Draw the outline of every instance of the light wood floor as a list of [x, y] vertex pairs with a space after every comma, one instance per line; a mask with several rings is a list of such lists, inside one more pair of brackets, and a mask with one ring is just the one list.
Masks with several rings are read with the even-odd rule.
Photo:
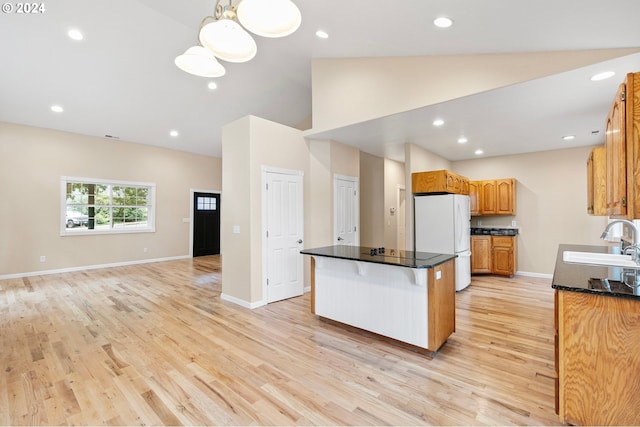
[[0, 281], [1, 345], [0, 425], [256, 425], [427, 425], [540, 425], [560, 422], [554, 412], [553, 351], [553, 293], [548, 279], [475, 277], [471, 286], [457, 295], [457, 330], [433, 359], [318, 320], [309, 313], [309, 295], [272, 304], [252, 311], [221, 300], [220, 258], [212, 257]]

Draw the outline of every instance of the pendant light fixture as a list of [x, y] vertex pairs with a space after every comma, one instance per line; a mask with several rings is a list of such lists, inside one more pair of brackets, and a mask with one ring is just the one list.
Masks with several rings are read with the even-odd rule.
[[218, 63], [215, 57], [224, 61], [237, 63], [251, 60], [257, 54], [257, 46], [254, 40], [245, 28], [257, 35], [271, 38], [287, 36], [295, 32], [301, 23], [301, 14], [296, 5], [290, 0], [217, 0], [214, 17], [205, 17], [200, 25], [199, 38], [200, 46], [195, 46], [176, 58], [175, 63], [181, 69], [192, 74], [207, 77], [218, 77], [224, 74], [224, 67]]

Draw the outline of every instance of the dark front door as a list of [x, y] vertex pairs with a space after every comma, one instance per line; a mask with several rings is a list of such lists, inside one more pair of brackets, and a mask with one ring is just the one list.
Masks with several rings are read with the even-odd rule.
[[212, 193], [194, 193], [194, 224], [193, 257], [208, 255], [220, 254], [220, 195]]

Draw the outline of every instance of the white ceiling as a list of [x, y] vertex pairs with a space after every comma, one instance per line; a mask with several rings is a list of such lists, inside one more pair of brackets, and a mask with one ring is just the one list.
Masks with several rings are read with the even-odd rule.
[[[180, 71], [173, 63], [175, 57], [197, 42], [197, 29], [203, 17], [212, 14], [216, 0], [47, 0], [42, 14], [0, 14], [0, 120], [96, 136], [112, 135], [123, 140], [221, 157], [221, 129], [225, 124], [250, 114], [294, 127], [311, 116], [311, 60], [315, 58], [533, 52], [640, 47], [640, 33], [637, 22], [640, 12], [639, 0], [393, 0], [294, 0], [302, 12], [303, 23], [295, 34], [281, 39], [267, 39], [255, 36], [259, 52], [251, 62], [239, 64], [224, 63], [228, 74], [218, 79], [199, 78]], [[485, 157], [603, 143], [604, 119], [617, 88], [627, 72], [640, 71], [640, 53], [583, 68], [316, 135], [353, 145], [373, 154], [403, 160], [403, 144], [409, 141], [451, 160], [474, 158], [473, 150], [483, 148]], [[454, 26], [446, 30], [435, 28], [430, 22], [440, 14], [454, 18]], [[592, 73], [606, 70], [616, 71], [614, 78], [596, 83], [587, 80]], [[80, 43], [67, 38], [69, 28], [79, 28], [85, 35]], [[430, 123], [435, 115], [447, 120], [444, 126], [435, 130]], [[329, 32], [330, 38], [322, 41], [313, 35], [318, 28]], [[454, 143], [462, 133], [470, 140], [465, 146]], [[64, 106], [62, 115], [49, 110], [53, 103]], [[560, 140], [566, 134], [577, 135], [571, 142]], [[206, 88], [210, 80], [218, 84], [216, 91]], [[171, 129], [180, 131], [179, 137], [168, 136]]]

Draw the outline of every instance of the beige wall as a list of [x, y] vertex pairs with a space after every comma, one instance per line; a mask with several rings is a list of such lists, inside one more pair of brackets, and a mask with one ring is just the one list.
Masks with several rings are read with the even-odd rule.
[[[251, 249], [252, 239], [252, 225], [251, 214], [252, 210], [251, 175], [248, 165], [251, 151], [251, 140], [250, 117], [245, 117], [222, 127], [222, 189], [221, 243], [224, 249], [222, 259], [222, 292], [244, 301], [251, 301], [252, 295], [252, 275], [253, 253]], [[239, 233], [233, 233], [233, 226], [239, 227]]]
[[[302, 172], [304, 185], [304, 247], [308, 248], [333, 244], [333, 175], [337, 174], [359, 177], [359, 151], [355, 148], [331, 141], [306, 141], [299, 130], [253, 116], [247, 116], [225, 126], [222, 135], [223, 159], [222, 166], [223, 188], [222, 242], [224, 249], [222, 260], [223, 282], [223, 293], [225, 297], [250, 306], [256, 306], [264, 303], [263, 280], [263, 252], [262, 173], [263, 167]], [[308, 260], [305, 259], [305, 284], [309, 283]], [[240, 226], [240, 233], [233, 233], [233, 226]]]
[[405, 171], [404, 164], [390, 159], [384, 159], [384, 207], [383, 205], [384, 217], [383, 219], [384, 223], [384, 248], [391, 248], [406, 249], [398, 247], [398, 226], [404, 221], [399, 221], [399, 215], [397, 210], [391, 214], [391, 208], [398, 209], [398, 194], [399, 188], [405, 188], [406, 198], [410, 197], [410, 192], [406, 193], [407, 186], [405, 182]]
[[310, 175], [308, 181], [310, 191], [307, 194], [308, 209], [305, 218], [306, 237], [305, 242], [305, 248], [321, 247], [336, 244], [336, 234], [334, 228], [334, 175], [340, 175], [359, 178], [359, 185], [362, 185], [360, 178], [360, 153], [358, 149], [330, 140], [307, 140], [310, 155], [309, 160]]
[[384, 164], [386, 159], [366, 153], [360, 152], [360, 176], [361, 180], [360, 189], [360, 242], [362, 246], [378, 247], [383, 246], [385, 234], [385, 215], [384, 211], [385, 207], [385, 191], [386, 185]]
[[[221, 231], [224, 250], [222, 260], [223, 282], [223, 295], [250, 304], [262, 303], [263, 299], [263, 261], [262, 173], [263, 167], [299, 171], [304, 174], [304, 194], [309, 193], [309, 149], [299, 130], [253, 116], [247, 116], [223, 127], [222, 141], [223, 155], [223, 194], [229, 195], [223, 200], [232, 199], [223, 208]], [[233, 226], [240, 227], [240, 233], [233, 233]]]
[[414, 109], [554, 74], [637, 52], [637, 49], [614, 49], [555, 52], [501, 54], [368, 58], [327, 58], [312, 60], [312, 93], [313, 129], [318, 132]]
[[453, 162], [451, 170], [473, 180], [500, 178], [516, 178], [517, 184], [516, 216], [475, 217], [471, 224], [476, 225], [479, 218], [482, 222], [482, 226], [510, 226], [513, 219], [521, 230], [518, 238], [518, 272], [552, 275], [559, 243], [563, 243], [603, 245], [599, 237], [607, 222], [607, 217], [594, 217], [587, 214], [586, 188], [586, 160], [592, 147], [575, 148], [501, 157]]
[[[186, 256], [190, 254], [189, 241], [191, 224], [182, 221], [190, 216], [190, 189], [221, 190], [221, 159], [137, 144], [0, 122], [0, 237], [0, 275], [22, 274], [97, 265]], [[85, 236], [60, 236], [60, 220], [61, 204], [60, 176], [65, 176], [156, 183], [156, 233], [147, 233]], [[39, 256], [46, 256], [46, 262], [39, 262]]]
[[333, 216], [333, 180], [331, 166], [331, 141], [323, 140], [306, 141], [310, 153], [309, 162], [309, 169], [310, 173], [308, 179], [309, 191], [305, 193], [305, 239], [304, 248], [310, 248], [334, 245]]

